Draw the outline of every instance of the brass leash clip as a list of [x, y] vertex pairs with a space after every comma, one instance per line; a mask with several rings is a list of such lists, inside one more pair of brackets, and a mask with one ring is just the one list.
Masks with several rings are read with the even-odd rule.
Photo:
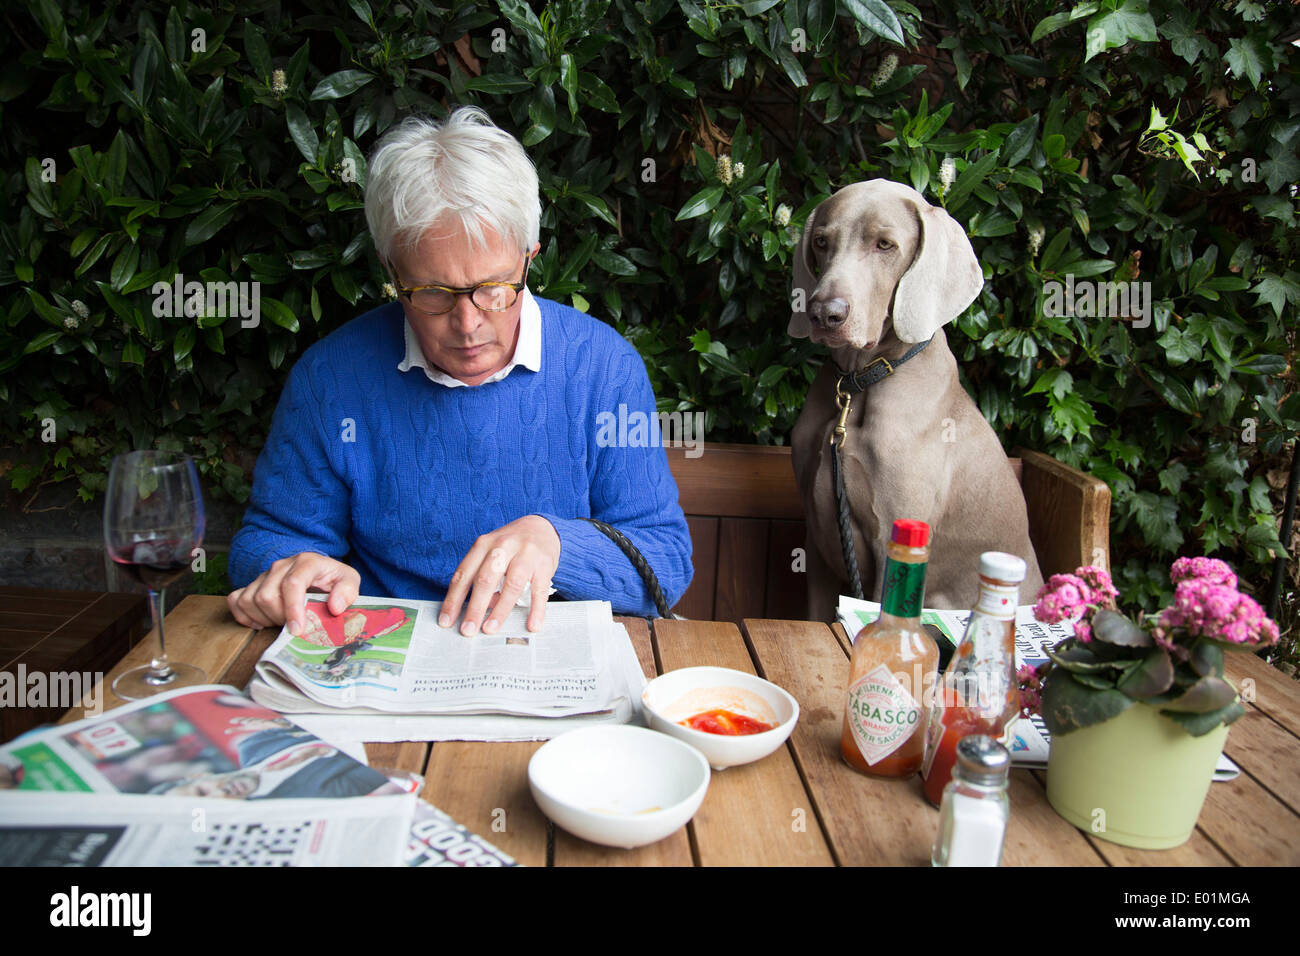
[[836, 426], [830, 440], [830, 444], [834, 447], [843, 445], [846, 437], [846, 424], [851, 408], [851, 394], [843, 390], [842, 385], [844, 376], [840, 376], [836, 383], [836, 402], [840, 412]]

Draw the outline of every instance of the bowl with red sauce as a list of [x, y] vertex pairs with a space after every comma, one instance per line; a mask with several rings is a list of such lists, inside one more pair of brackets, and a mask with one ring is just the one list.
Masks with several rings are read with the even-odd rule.
[[759, 760], [775, 751], [788, 739], [798, 719], [799, 705], [791, 695], [779, 686], [749, 673], [728, 668], [706, 666], [685, 668], [667, 672], [649, 683], [643, 692], [642, 701], [648, 725], [653, 729], [685, 741], [701, 751], [713, 769], [718, 770]]

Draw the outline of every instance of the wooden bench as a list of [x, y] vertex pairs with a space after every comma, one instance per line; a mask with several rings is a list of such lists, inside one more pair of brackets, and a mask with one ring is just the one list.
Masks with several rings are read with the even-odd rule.
[[[701, 456], [687, 459], [684, 448], [666, 449], [693, 541], [694, 581], [674, 610], [689, 619], [739, 622], [746, 618], [806, 619], [806, 586], [802, 573], [794, 570], [795, 549], [804, 548], [805, 523], [788, 447], [707, 443]], [[1104, 482], [1039, 452], [1018, 449], [1011, 461], [1026, 497], [1031, 536], [1044, 578], [1090, 563], [1109, 568], [1109, 530], [1110, 490]]]

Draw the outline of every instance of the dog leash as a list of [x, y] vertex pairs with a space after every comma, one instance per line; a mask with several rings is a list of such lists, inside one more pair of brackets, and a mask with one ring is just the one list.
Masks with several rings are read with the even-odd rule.
[[580, 518], [594, 526], [617, 545], [624, 553], [642, 578], [660, 617], [671, 620], [675, 617], [668, 605], [654, 571], [636, 546], [624, 535], [614, 527], [602, 521], [590, 518]]
[[933, 341], [933, 337], [916, 344], [893, 364], [883, 357], [877, 358], [857, 372], [840, 372], [836, 382], [836, 402], [839, 409], [839, 417], [831, 437], [833, 485], [837, 501], [838, 523], [843, 555], [853, 597], [864, 600], [852, 531], [848, 501], [843, 479], [841, 452], [847, 434], [846, 425], [851, 409], [852, 396], [889, 376], [901, 365], [925, 349]]

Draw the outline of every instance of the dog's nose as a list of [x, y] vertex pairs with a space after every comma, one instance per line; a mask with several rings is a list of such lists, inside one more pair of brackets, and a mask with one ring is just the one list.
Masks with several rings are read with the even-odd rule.
[[834, 329], [844, 324], [847, 318], [849, 306], [846, 300], [839, 298], [833, 298], [823, 301], [814, 300], [811, 305], [810, 312], [814, 321], [825, 329]]

